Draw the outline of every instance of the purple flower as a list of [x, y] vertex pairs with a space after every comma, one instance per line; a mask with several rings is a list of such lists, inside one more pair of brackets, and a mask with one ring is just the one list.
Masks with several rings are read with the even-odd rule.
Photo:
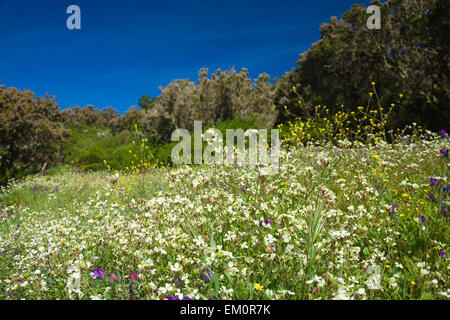
[[447, 257], [446, 256], [446, 252], [444, 251], [440, 253], [440, 257], [443, 258]]
[[434, 185], [438, 186], [439, 185], [436, 179], [432, 177], [430, 178], [430, 182], [433, 186]]
[[94, 268], [93, 274], [93, 278], [97, 278], [97, 279], [105, 277], [105, 275], [104, 268], [96, 268], [95, 270]]
[[183, 280], [177, 277], [173, 277], [175, 278], [172, 280], [172, 283], [175, 283], [176, 286], [182, 285], [183, 281]]
[[443, 136], [447, 136], [448, 135], [446, 131], [446, 130], [443, 129], [439, 131], [439, 135]]
[[397, 205], [393, 205], [392, 209], [390, 210], [389, 211], [389, 215], [393, 216], [395, 212], [396, 212], [398, 207]]
[[444, 216], [447, 216], [447, 209], [444, 209], [442, 213]]
[[435, 200], [435, 196], [431, 193], [429, 197], [428, 196], [428, 200], [433, 201]]
[[[165, 299], [170, 300], [180, 300], [180, 298], [178, 296], [174, 296], [168, 295], [170, 296], [166, 296]], [[186, 296], [185, 296], [181, 299], [183, 300], [193, 300], [190, 297]]]
[[422, 223], [425, 222], [426, 219], [425, 216], [422, 215], [420, 219]]
[[210, 280], [214, 278], [214, 272], [211, 270], [208, 270], [204, 271], [201, 275], [201, 279], [205, 281], [207, 283], [209, 283]]
[[450, 185], [447, 185], [447, 187], [443, 187], [443, 191], [446, 192], [450, 190]]
[[[180, 300], [180, 298], [178, 296], [174, 296], [168, 295], [170, 296], [166, 296], [165, 299], [170, 300]], [[190, 297], [186, 296], [185, 296], [181, 299], [183, 300], [193, 300]]]
[[137, 281], [139, 279], [137, 274], [134, 272], [130, 272], [130, 274], [129, 274], [131, 278], [133, 281]]

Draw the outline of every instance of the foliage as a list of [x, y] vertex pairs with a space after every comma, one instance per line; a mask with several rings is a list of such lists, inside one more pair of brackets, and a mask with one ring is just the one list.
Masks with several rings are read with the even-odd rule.
[[59, 109], [54, 99], [47, 95], [46, 97], [35, 97], [34, 93], [28, 90], [21, 91], [12, 87], [7, 89], [3, 86], [0, 86], [0, 183], [4, 183], [6, 179], [14, 177], [27, 171], [33, 171], [41, 169], [46, 164], [51, 165], [60, 161], [62, 154], [60, 148], [60, 144], [68, 133], [56, 123], [49, 120], [57, 114]]
[[[411, 133], [410, 126], [401, 129], [389, 130], [388, 125], [396, 114], [397, 104], [393, 103], [386, 109], [380, 105], [380, 98], [376, 89], [376, 82], [371, 83], [372, 88], [368, 95], [368, 101], [365, 107], [361, 106], [353, 109], [354, 111], [347, 112], [343, 104], [338, 112], [332, 113], [328, 107], [323, 105], [312, 106], [307, 104], [297, 92], [297, 88], [293, 86], [292, 90], [293, 94], [297, 96], [297, 113], [305, 114], [304, 118], [295, 116], [285, 105], [285, 113], [293, 117], [295, 121], [289, 121], [285, 124], [278, 125], [284, 142], [289, 146], [295, 148], [299, 146], [307, 145], [310, 142], [325, 145], [330, 143], [336, 145], [348, 144], [350, 145], [355, 142], [360, 142], [377, 145], [380, 141], [389, 142], [393, 142], [406, 132]], [[420, 133], [424, 129], [420, 126], [413, 124], [414, 129]], [[404, 94], [400, 94], [397, 99], [398, 104], [401, 104]]]
[[172, 132], [179, 127], [193, 131], [194, 120], [203, 121], [204, 126], [216, 125], [221, 122], [239, 117], [246, 119], [257, 117], [264, 120], [268, 128], [272, 126], [275, 116], [272, 100], [274, 88], [269, 81], [269, 76], [263, 74], [253, 82], [248, 76], [248, 70], [244, 69], [237, 73], [233, 68], [229, 71], [223, 71], [219, 69], [208, 78], [208, 69], [200, 69], [197, 85], [188, 80], [175, 80], [165, 87], [152, 108], [146, 112], [140, 124], [144, 131], [165, 141], [169, 141]]
[[[33, 176], [12, 183], [0, 192], [4, 206], [0, 211], [0, 299], [170, 299], [187, 297], [191, 299], [407, 299], [449, 299], [448, 230], [449, 185], [445, 178], [450, 162], [441, 149], [449, 146], [449, 137], [425, 132], [417, 138], [413, 136], [388, 144], [381, 142], [376, 146], [357, 143], [352, 147], [308, 146], [282, 153], [278, 175], [267, 176], [252, 168], [227, 166], [186, 166], [168, 170], [164, 168], [140, 172], [121, 173], [65, 171], [51, 177]], [[79, 292], [70, 282], [80, 278]]]
[[381, 30], [369, 30], [365, 25], [368, 17], [365, 6], [356, 4], [338, 20], [335, 16], [329, 23], [321, 25], [321, 39], [302, 55], [297, 63], [299, 67], [288, 73], [281, 79], [276, 98], [279, 113], [278, 124], [294, 118], [284, 111], [284, 106], [297, 116], [304, 117], [303, 113], [295, 113], [297, 97], [290, 89], [295, 86], [301, 97], [311, 105], [327, 105], [333, 115], [343, 104], [349, 113], [349, 106], [361, 106], [365, 104], [365, 96], [370, 89], [369, 81], [375, 81], [377, 85], [376, 90], [384, 98], [380, 101], [383, 108], [396, 100], [397, 93], [401, 93], [405, 96], [389, 127], [396, 128], [415, 122], [429, 129], [436, 130], [447, 127], [450, 122], [449, 95], [449, 42], [450, 27], [448, 19], [450, 15], [450, 3], [445, 0], [390, 0], [383, 3], [371, 1], [382, 8]]

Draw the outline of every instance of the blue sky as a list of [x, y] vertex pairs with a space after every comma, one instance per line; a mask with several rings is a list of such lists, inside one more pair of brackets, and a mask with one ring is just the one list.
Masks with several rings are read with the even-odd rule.
[[[322, 22], [328, 22], [331, 16], [340, 16], [356, 2], [368, 5], [368, 1], [342, 0], [305, 1], [301, 0], [259, 1], [236, 0], [220, 1], [170, 1], [134, 0], [122, 1], [100, 0], [0, 0], [0, 84], [21, 89], [29, 89], [42, 96], [48, 93], [55, 97], [60, 107], [93, 105], [97, 108], [111, 106], [123, 113], [132, 105], [136, 105], [143, 94], [160, 95], [159, 87], [167, 85], [172, 80], [181, 78], [196, 81], [199, 69], [206, 66], [211, 72], [218, 68], [227, 69], [233, 66], [238, 70], [244, 67], [248, 69], [252, 78], [256, 78], [260, 73], [267, 73], [272, 77], [279, 77], [295, 66], [300, 54], [308, 49], [320, 36], [319, 27]], [[66, 26], [66, 8], [73, 3], [81, 8], [81, 30], [68, 30]]]

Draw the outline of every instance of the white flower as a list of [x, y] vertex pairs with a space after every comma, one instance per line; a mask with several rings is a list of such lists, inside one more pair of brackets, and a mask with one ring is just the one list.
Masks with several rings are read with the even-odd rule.
[[346, 288], [343, 286], [339, 286], [338, 290], [338, 294], [337, 295], [334, 299], [335, 300], [350, 300], [350, 297], [348, 293]]
[[425, 275], [429, 274], [429, 271], [425, 269], [421, 269], [420, 273], [421, 271], [421, 275]]
[[269, 233], [265, 238], [264, 240], [266, 245], [266, 246], [270, 247], [270, 245], [271, 245], [277, 240]]
[[170, 270], [173, 272], [178, 272], [182, 270], [182, 269], [181, 265], [177, 262], [177, 264], [176, 262], [173, 266], [170, 262], [169, 264]]
[[372, 290], [382, 290], [381, 283], [380, 285], [381, 280], [380, 271], [380, 267], [377, 265], [373, 265], [368, 268], [367, 273], [371, 274], [367, 280], [366, 283], [367, 287]]
[[365, 289], [364, 288], [360, 288], [356, 293], [359, 295], [366, 295]]
[[288, 234], [283, 234], [282, 238], [283, 240], [283, 242], [288, 243], [290, 242], [291, 238], [292, 237]]

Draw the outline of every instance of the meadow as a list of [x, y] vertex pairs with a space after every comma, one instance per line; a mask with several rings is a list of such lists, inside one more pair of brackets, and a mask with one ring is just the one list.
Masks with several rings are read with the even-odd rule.
[[445, 131], [435, 133], [420, 130], [417, 134], [403, 135], [391, 142], [359, 143], [342, 139], [335, 143], [309, 143], [282, 150], [278, 174], [266, 176], [261, 168], [209, 165], [169, 167], [131, 168], [126, 171], [82, 171], [68, 166], [51, 169], [45, 176], [35, 175], [13, 181], [0, 191], [0, 299], [333, 299], [450, 299], [448, 252], [449, 161], [448, 152], [449, 138]]
[[[318, 25], [320, 38], [298, 56], [295, 66], [288, 62], [312, 35], [314, 16], [328, 18], [324, 5], [273, 3], [273, 7], [231, 3], [230, 10], [208, 3], [180, 8], [189, 19], [172, 21], [179, 9], [172, 1], [167, 9], [146, 10], [140, 5], [116, 8], [115, 27], [95, 26], [96, 19], [90, 18], [90, 27], [73, 38], [57, 30], [51, 7], [36, 10], [45, 16], [46, 27], [22, 16], [32, 4], [8, 5], [8, 19], [21, 25], [6, 32], [2, 71], [5, 84], [0, 83], [0, 300], [220, 300], [227, 299], [250, 300], [450, 300], [449, 249], [450, 138], [449, 71], [450, 1], [441, 0], [372, 0], [370, 9], [356, 3], [340, 16]], [[221, 140], [229, 131], [242, 129], [237, 145], [254, 150], [258, 131], [258, 165], [195, 161], [196, 150], [206, 147], [221, 161]], [[172, 156], [181, 144], [184, 165]], [[130, 38], [130, 27], [146, 33]], [[216, 132], [215, 143], [208, 144], [209, 130]], [[162, 17], [170, 23], [163, 27], [153, 23]], [[270, 166], [260, 158], [270, 150]], [[71, 55], [70, 47], [90, 48]], [[28, 19], [34, 32], [23, 32]], [[35, 91], [15, 88], [30, 85]], [[380, 28], [369, 28], [377, 20]], [[374, 18], [369, 10], [379, 9]], [[191, 78], [199, 67], [197, 80]]]

